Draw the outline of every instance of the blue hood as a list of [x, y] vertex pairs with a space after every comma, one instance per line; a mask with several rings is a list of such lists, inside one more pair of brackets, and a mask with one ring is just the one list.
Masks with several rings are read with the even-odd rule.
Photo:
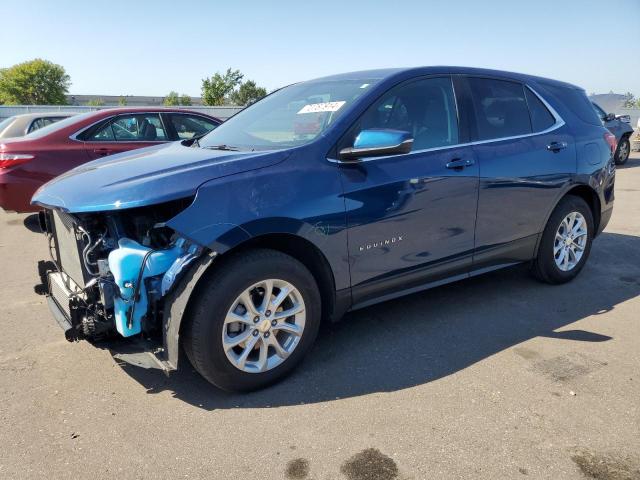
[[32, 204], [50, 208], [56, 208], [73, 213], [93, 212], [140, 207], [193, 196], [200, 185], [210, 180], [275, 164], [285, 159], [290, 154], [286, 151], [252, 152], [236, 152], [186, 147], [179, 142], [175, 142], [122, 153], [87, 163], [57, 177], [41, 187], [32, 198]]

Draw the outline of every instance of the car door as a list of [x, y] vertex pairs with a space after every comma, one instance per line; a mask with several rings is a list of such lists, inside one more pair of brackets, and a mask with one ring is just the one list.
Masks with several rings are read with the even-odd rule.
[[466, 93], [465, 100], [474, 114], [471, 132], [475, 155], [479, 164], [480, 182], [476, 231], [476, 249], [473, 269], [532, 259], [538, 237], [560, 193], [576, 172], [576, 159], [574, 139], [558, 114], [532, 87], [514, 81], [492, 78], [468, 77], [461, 83]]
[[95, 127], [83, 137], [87, 153], [92, 159], [167, 142], [171, 140], [159, 113], [153, 113], [135, 112], [116, 116], [105, 121]]
[[355, 304], [365, 304], [376, 299], [454, 275], [465, 276], [472, 260], [478, 183], [478, 168], [470, 146], [462, 146], [455, 98], [451, 76], [424, 78], [399, 85], [388, 91], [365, 112], [339, 144], [339, 148], [352, 146], [356, 135], [365, 129], [391, 129], [409, 132], [414, 140], [412, 150], [405, 154], [369, 158], [353, 163], [339, 162], [343, 184], [347, 217], [350, 265], [353, 300]]

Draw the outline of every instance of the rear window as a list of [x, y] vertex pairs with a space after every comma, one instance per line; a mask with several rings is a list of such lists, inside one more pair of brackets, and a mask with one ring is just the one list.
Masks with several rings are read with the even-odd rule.
[[477, 129], [477, 140], [489, 140], [515, 136], [532, 133], [531, 123], [523, 86], [519, 83], [500, 80], [469, 77], [469, 83], [475, 112]]
[[540, 132], [549, 128], [555, 124], [555, 119], [554, 117], [537, 95], [527, 88], [525, 88], [525, 93], [527, 102], [531, 116], [532, 127], [534, 132]]
[[591, 103], [588, 99], [584, 91], [576, 88], [566, 87], [550, 84], [544, 84], [545, 88], [556, 97], [563, 102], [564, 105], [579, 118], [585, 122], [594, 125], [603, 125]]

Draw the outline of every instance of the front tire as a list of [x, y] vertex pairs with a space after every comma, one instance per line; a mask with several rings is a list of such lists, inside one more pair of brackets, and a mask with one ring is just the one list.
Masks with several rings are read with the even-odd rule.
[[590, 253], [594, 230], [593, 215], [589, 206], [582, 198], [572, 195], [568, 195], [559, 202], [548, 221], [540, 242], [537, 255], [533, 262], [532, 271], [537, 278], [545, 283], [556, 284], [566, 283], [576, 277], [583, 267]]
[[629, 157], [630, 153], [630, 142], [628, 137], [623, 137], [620, 141], [617, 147], [614, 157], [616, 165], [624, 165], [627, 161]]
[[293, 370], [312, 347], [319, 329], [321, 313], [321, 300], [314, 277], [302, 263], [290, 256], [274, 250], [257, 249], [232, 256], [206, 276], [196, 290], [183, 335], [184, 349], [194, 368], [207, 380], [223, 390], [232, 391], [250, 391], [265, 387], [281, 379]]

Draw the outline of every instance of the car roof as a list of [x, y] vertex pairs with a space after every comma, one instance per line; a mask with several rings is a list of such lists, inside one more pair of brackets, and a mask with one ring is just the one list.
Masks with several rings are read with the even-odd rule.
[[391, 68], [357, 71], [328, 76], [316, 79], [311, 81], [355, 80], [381, 80], [397, 76], [409, 77], [413, 75], [418, 76], [422, 75], [443, 74], [462, 74], [509, 78], [524, 82], [531, 81], [554, 84], [567, 87], [581, 89], [581, 87], [565, 82], [533, 75], [514, 72], [490, 69], [459, 66], [419, 66], [421, 67]]
[[40, 118], [63, 117], [67, 117], [72, 116], [77, 114], [79, 112], [71, 112], [56, 111], [52, 112], [41, 112], [29, 113], [14, 115], [13, 117], [17, 119], [27, 119]]
[[132, 113], [161, 113], [166, 112], [183, 113], [187, 113], [201, 115], [221, 121], [219, 119], [205, 112], [182, 108], [163, 107], [145, 106], [139, 107], [115, 107], [101, 108], [97, 110], [88, 112], [80, 112], [83, 113], [91, 113], [94, 115], [87, 115], [83, 118], [98, 118], [110, 116], [115, 114]]

